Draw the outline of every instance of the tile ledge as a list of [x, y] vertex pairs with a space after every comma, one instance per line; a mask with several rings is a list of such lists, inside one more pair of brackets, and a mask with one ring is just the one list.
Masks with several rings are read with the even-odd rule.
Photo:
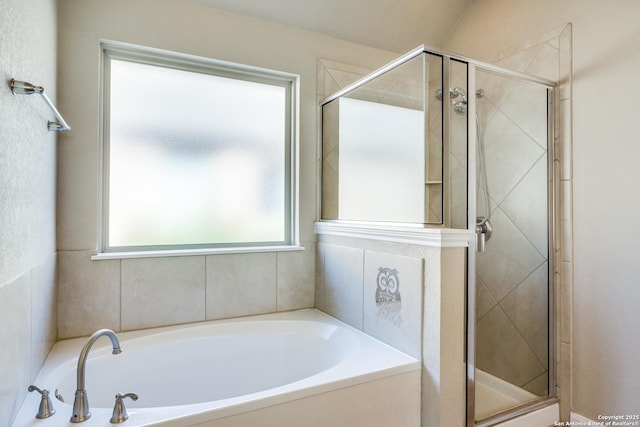
[[426, 228], [420, 227], [360, 224], [332, 222], [321, 221], [314, 224], [315, 233], [319, 235], [328, 235], [402, 243], [418, 245], [422, 246], [451, 248], [456, 247], [468, 247], [470, 240], [475, 237], [469, 230], [463, 229], [437, 228]]

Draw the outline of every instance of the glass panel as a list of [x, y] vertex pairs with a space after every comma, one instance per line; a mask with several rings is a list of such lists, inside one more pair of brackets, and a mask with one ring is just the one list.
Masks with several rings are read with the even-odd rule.
[[285, 240], [287, 91], [285, 87], [112, 59], [110, 87], [109, 170], [109, 243], [110, 247], [255, 242], [281, 242]]
[[[327, 219], [413, 223], [442, 222], [442, 131], [441, 104], [433, 100], [424, 101], [428, 83], [441, 86], [441, 57], [423, 54], [399, 66], [341, 97], [323, 106], [323, 171], [322, 218]], [[433, 191], [424, 188], [434, 186]]]
[[547, 88], [478, 69], [476, 76], [478, 98], [476, 103], [477, 111], [477, 223], [492, 229], [491, 236], [486, 242], [485, 252], [476, 254], [476, 413], [477, 420], [548, 395], [549, 288], [548, 211], [548, 152]]
[[467, 107], [468, 98], [467, 85], [468, 63], [452, 60], [450, 64], [450, 92], [448, 96], [449, 102], [450, 134], [449, 151], [449, 190], [448, 195], [450, 214], [450, 228], [468, 229], [467, 190], [468, 186], [467, 171], [468, 140]]

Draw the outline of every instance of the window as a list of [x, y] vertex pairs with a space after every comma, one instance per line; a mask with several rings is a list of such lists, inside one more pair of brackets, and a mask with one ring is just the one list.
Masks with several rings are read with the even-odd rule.
[[110, 252], [280, 246], [294, 245], [296, 241], [295, 219], [296, 207], [295, 127], [297, 79], [294, 75], [162, 51], [112, 43], [103, 43], [104, 74], [103, 79], [103, 179], [102, 252]]

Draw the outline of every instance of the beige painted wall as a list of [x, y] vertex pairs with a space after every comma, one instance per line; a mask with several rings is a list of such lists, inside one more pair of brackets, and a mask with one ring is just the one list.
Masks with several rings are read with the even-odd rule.
[[11, 78], [28, 81], [44, 87], [51, 98], [56, 101], [56, 5], [54, 0], [1, 0], [0, 5], [0, 26], [2, 33], [0, 40], [0, 427], [9, 426], [27, 391], [27, 387], [35, 377], [55, 338], [55, 263], [55, 211], [56, 135], [47, 131], [47, 121], [55, 118], [39, 96], [13, 96], [8, 85]]
[[640, 296], [637, 236], [640, 232], [638, 217], [640, 202], [636, 186], [640, 179], [638, 135], [640, 131], [640, 107], [635, 96], [640, 90], [637, 69], [640, 65], [640, 30], [636, 22], [640, 13], [640, 3], [632, 0], [598, 1], [594, 0], [540, 1], [479, 0], [470, 5], [445, 47], [449, 50], [474, 57], [489, 57], [519, 41], [533, 39], [541, 33], [569, 22], [573, 24], [573, 197], [574, 251], [569, 255], [574, 263], [573, 360], [573, 387], [572, 410], [593, 419], [599, 415], [640, 414], [640, 368], [637, 357], [640, 351], [640, 311], [638, 307]]
[[[86, 335], [101, 327], [123, 330], [308, 307], [314, 306], [315, 237], [312, 224], [316, 218], [316, 157], [317, 105], [316, 90], [317, 58], [326, 58], [374, 69], [394, 58], [394, 54], [251, 18], [224, 12], [187, 0], [139, 0], [134, 2], [121, 0], [60, 0], [59, 71], [59, 103], [74, 131], [60, 137], [58, 187], [58, 247], [60, 252], [59, 335], [63, 337]], [[98, 243], [99, 85], [100, 39], [108, 39], [300, 74], [300, 191], [300, 240], [306, 251], [256, 254], [215, 255], [192, 257], [90, 261]]]

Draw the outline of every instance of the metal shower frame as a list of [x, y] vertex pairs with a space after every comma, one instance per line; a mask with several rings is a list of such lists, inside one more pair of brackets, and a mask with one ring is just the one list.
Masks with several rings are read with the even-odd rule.
[[[555, 279], [556, 227], [557, 188], [558, 164], [555, 154], [555, 121], [557, 101], [557, 82], [480, 61], [467, 57], [434, 49], [422, 45], [333, 94], [320, 103], [320, 107], [341, 97], [405, 63], [423, 54], [435, 55], [442, 58], [442, 88], [450, 88], [451, 68], [452, 61], [466, 65], [467, 71], [467, 207], [467, 228], [473, 235], [469, 240], [467, 251], [466, 341], [467, 427], [487, 427], [550, 405], [558, 401], [556, 394], [556, 307], [555, 303], [556, 287]], [[548, 395], [482, 420], [476, 424], [475, 417], [475, 353], [476, 283], [475, 274], [468, 274], [476, 271], [476, 197], [476, 191], [470, 191], [476, 187], [476, 144], [469, 142], [477, 140], [477, 133], [475, 122], [477, 97], [482, 95], [476, 87], [476, 70], [533, 84], [545, 88], [547, 92], [547, 101], [548, 215], [548, 240], [549, 244], [548, 263], [548, 323], [549, 327], [548, 364]], [[443, 154], [449, 152], [451, 113], [450, 108], [443, 108], [442, 138]], [[445, 195], [448, 191], [446, 179], [443, 179], [443, 226], [447, 227], [450, 223], [450, 209]], [[443, 155], [443, 178], [449, 176], [448, 156]]]

